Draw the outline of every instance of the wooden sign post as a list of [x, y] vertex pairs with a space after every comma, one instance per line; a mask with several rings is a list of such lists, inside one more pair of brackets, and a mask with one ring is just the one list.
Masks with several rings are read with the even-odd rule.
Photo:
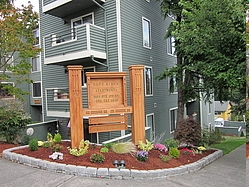
[[70, 125], [71, 131], [71, 148], [79, 147], [80, 141], [84, 139], [83, 123], [82, 112], [82, 92], [81, 81], [82, 83], [81, 74], [83, 66], [78, 65], [80, 66], [67, 66], [68, 71], [69, 75], [69, 85], [70, 113], [70, 121], [71, 127]]

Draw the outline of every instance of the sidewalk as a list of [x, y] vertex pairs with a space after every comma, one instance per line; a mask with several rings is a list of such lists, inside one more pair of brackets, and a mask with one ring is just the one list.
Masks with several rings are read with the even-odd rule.
[[174, 187], [219, 187], [223, 186], [230, 187], [246, 187], [246, 171], [245, 144], [228, 154], [218, 159], [209, 165], [195, 173], [172, 177], [168, 177], [167, 179], [147, 180], [121, 180], [107, 179], [89, 178], [78, 176], [68, 175], [46, 171], [11, 162], [1, 158], [0, 161], [0, 186], [7, 187], [52, 187], [50, 186], [57, 187], [94, 187], [103, 186], [114, 187], [118, 186], [121, 187], [140, 187], [144, 186], [153, 187], [161, 187], [165, 186]]

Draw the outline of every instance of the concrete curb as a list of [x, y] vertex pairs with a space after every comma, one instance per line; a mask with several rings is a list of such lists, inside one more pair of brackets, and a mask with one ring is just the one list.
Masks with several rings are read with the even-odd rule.
[[204, 158], [194, 163], [189, 164], [174, 168], [163, 169], [151, 170], [139, 170], [127, 169], [107, 168], [99, 168], [79, 166], [62, 164], [53, 162], [46, 161], [11, 152], [12, 151], [28, 147], [27, 145], [25, 146], [16, 147], [4, 150], [2, 154], [2, 157], [8, 160], [21, 164], [49, 171], [68, 174], [68, 175], [72, 175], [88, 177], [105, 178], [115, 179], [130, 180], [135, 180], [154, 179], [165, 178], [169, 176], [173, 176], [186, 174], [198, 171], [199, 170], [217, 159], [223, 155], [222, 151], [218, 150]]

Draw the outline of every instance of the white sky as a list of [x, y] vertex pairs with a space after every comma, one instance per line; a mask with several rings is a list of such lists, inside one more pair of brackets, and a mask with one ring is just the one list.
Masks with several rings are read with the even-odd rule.
[[18, 7], [21, 7], [21, 5], [28, 5], [28, 2], [30, 1], [31, 3], [34, 7], [33, 9], [37, 12], [39, 12], [39, 0], [20, 0], [14, 0], [14, 5]]

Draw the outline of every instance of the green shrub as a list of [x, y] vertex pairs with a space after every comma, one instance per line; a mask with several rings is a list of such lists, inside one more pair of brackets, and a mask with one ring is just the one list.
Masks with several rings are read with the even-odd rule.
[[109, 149], [106, 147], [102, 147], [100, 150], [100, 152], [105, 153], [109, 152]]
[[154, 145], [151, 143], [153, 142], [151, 142], [146, 139], [146, 143], [141, 142], [143, 141], [138, 141], [138, 148], [144, 151], [147, 151], [148, 152], [154, 148]]
[[81, 156], [87, 153], [88, 152], [89, 144], [91, 143], [87, 140], [83, 141], [85, 140], [81, 140], [80, 144], [78, 148], [72, 148], [68, 147], [69, 153], [75, 156]]
[[59, 144], [55, 144], [54, 146], [53, 144], [52, 151], [55, 152], [60, 152], [62, 148]]
[[113, 148], [112, 147], [115, 143], [114, 142], [110, 142], [110, 143], [103, 144], [103, 146], [109, 149]]
[[1, 100], [0, 115], [0, 136], [2, 136], [6, 139], [7, 143], [14, 143], [21, 135], [25, 129], [27, 124], [31, 123], [31, 119], [29, 115], [25, 112], [24, 111], [22, 102], [14, 99], [9, 99], [11, 100]]
[[170, 139], [166, 139], [164, 143], [164, 144], [168, 149], [178, 147], [179, 146], [179, 142], [176, 140], [172, 138], [168, 138]]
[[61, 135], [58, 133], [54, 135], [54, 139], [53, 139], [55, 143], [61, 143], [62, 139]]
[[173, 147], [169, 149], [169, 153], [170, 157], [175, 158], [179, 158], [180, 154], [180, 151], [177, 149], [179, 148]]
[[194, 145], [198, 145], [200, 141], [201, 137], [201, 127], [199, 123], [195, 120], [190, 118], [188, 118], [180, 121], [177, 125], [177, 127], [175, 131], [174, 138], [174, 139], [178, 140], [180, 144]]
[[132, 142], [124, 142], [120, 143], [117, 143], [112, 146], [113, 153], [114, 152], [120, 154], [131, 153], [129, 154], [133, 155], [137, 152], [136, 147]]
[[104, 155], [100, 153], [95, 153], [90, 156], [90, 161], [94, 163], [102, 163], [105, 159]]
[[221, 136], [223, 135], [219, 130], [218, 128], [214, 128], [216, 129], [211, 131], [210, 132], [206, 130], [203, 130], [202, 133], [201, 139], [199, 145], [204, 145], [202, 146], [206, 145], [209, 146], [213, 144], [217, 144], [221, 142], [222, 140], [226, 140]]
[[42, 147], [47, 148], [51, 147], [52, 145], [52, 143], [50, 142], [44, 142], [42, 146]]
[[29, 150], [34, 151], [38, 150], [38, 140], [36, 139], [31, 139], [29, 143]]
[[28, 145], [30, 140], [31, 140], [30, 136], [26, 135], [25, 135], [23, 136], [22, 137], [20, 143], [20, 145]]
[[51, 133], [47, 133], [47, 141], [52, 142], [53, 142], [53, 135]]
[[159, 157], [163, 162], [168, 162], [171, 158], [171, 156], [169, 155], [164, 155], [160, 154]]

